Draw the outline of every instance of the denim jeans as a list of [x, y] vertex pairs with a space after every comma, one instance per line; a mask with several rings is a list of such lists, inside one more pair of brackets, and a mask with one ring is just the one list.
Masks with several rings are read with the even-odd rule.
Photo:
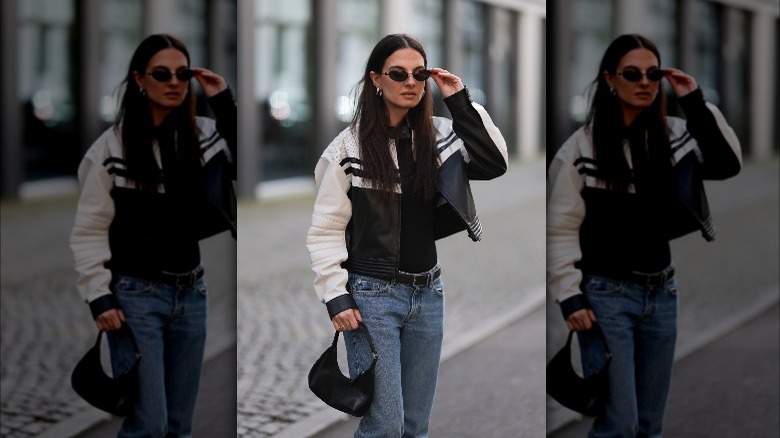
[[[430, 286], [417, 287], [360, 275], [349, 274], [349, 287], [377, 349], [378, 357], [375, 369], [375, 386], [373, 402], [354, 435], [357, 438], [427, 437], [429, 421], [437, 382], [444, 323], [444, 292], [441, 277]], [[371, 362], [370, 350], [364, 331], [356, 330], [345, 334], [350, 374], [353, 378], [368, 367]]]
[[[592, 275], [583, 275], [582, 288], [605, 335], [612, 357], [609, 373], [609, 395], [605, 411], [595, 419], [589, 434], [590, 438], [611, 437], [661, 437], [664, 413], [671, 377], [677, 329], [677, 284], [674, 278], [668, 279], [665, 285], [653, 287]], [[592, 375], [604, 361], [603, 343], [594, 333], [578, 331], [584, 375]]]
[[[137, 401], [131, 413], [126, 417], [117, 436], [121, 438], [140, 437], [190, 437], [193, 414], [197, 397], [205, 344], [207, 313], [207, 296], [205, 279], [201, 278], [192, 287], [179, 287], [123, 275], [114, 275], [113, 290], [136, 340], [140, 353]], [[113, 373], [125, 371], [134, 360], [134, 350], [127, 336], [118, 331], [108, 333]]]

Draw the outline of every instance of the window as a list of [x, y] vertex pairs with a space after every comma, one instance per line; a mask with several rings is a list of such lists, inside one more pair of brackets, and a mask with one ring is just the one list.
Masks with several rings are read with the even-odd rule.
[[311, 170], [300, 168], [306, 162], [308, 137], [312, 129], [311, 98], [306, 78], [312, 73], [309, 68], [307, 39], [311, 30], [311, 10], [309, 0], [256, 0], [255, 59], [255, 97], [260, 108], [262, 132], [261, 179], [267, 180], [300, 175]]
[[73, 50], [74, 4], [72, 0], [18, 0], [19, 22], [18, 98], [23, 107], [23, 125], [22, 139], [26, 179], [38, 179], [73, 174], [80, 158], [80, 150], [78, 146], [74, 81], [73, 75], [77, 72], [76, 55]]

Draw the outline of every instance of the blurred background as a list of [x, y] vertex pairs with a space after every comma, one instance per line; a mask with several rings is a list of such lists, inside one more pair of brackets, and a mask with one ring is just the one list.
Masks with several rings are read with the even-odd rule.
[[[599, 63], [607, 46], [617, 36], [626, 33], [642, 33], [655, 42], [662, 56], [662, 66], [678, 68], [694, 76], [704, 92], [706, 99], [720, 108], [742, 142], [743, 151], [748, 158], [765, 159], [775, 156], [778, 150], [778, 126], [774, 121], [778, 106], [778, 0], [738, 0], [556, 0], [547, 3], [551, 40], [548, 50], [549, 86], [548, 129], [547, 156], [548, 162], [566, 138], [584, 122], [589, 107], [587, 89], [596, 76]], [[672, 99], [670, 113], [679, 114]]]
[[[360, 78], [367, 56], [376, 41], [389, 32], [404, 31], [416, 34], [426, 48], [430, 66], [444, 66], [459, 73], [475, 100], [487, 107], [511, 144], [511, 156], [529, 160], [543, 152], [545, 96], [540, 85], [544, 77], [544, 2], [519, 0], [320, 0], [162, 0], [35, 0], [3, 2], [3, 64], [12, 67], [2, 71], [2, 158], [2, 195], [11, 198], [37, 193], [39, 187], [56, 185], [59, 191], [71, 187], [74, 168], [91, 141], [114, 120], [118, 85], [137, 40], [148, 33], [168, 31], [187, 41], [195, 65], [207, 65], [221, 73], [241, 96], [242, 165], [239, 192], [245, 196], [254, 196], [258, 182], [310, 175], [314, 162], [329, 141], [350, 121], [354, 107], [352, 87]], [[445, 106], [438, 100], [437, 114], [446, 114]]]
[[[458, 73], [477, 101], [486, 107], [509, 141], [512, 158], [532, 159], [542, 151], [544, 124], [544, 95], [538, 81], [544, 76], [544, 1], [495, 0], [483, 1], [461, 0], [254, 0], [240, 1], [239, 26], [240, 41], [249, 41], [239, 55], [239, 86], [249, 96], [240, 112], [242, 118], [241, 131], [244, 162], [240, 174], [239, 191], [249, 196], [258, 189], [257, 183], [304, 176], [309, 179], [316, 160], [333, 137], [350, 122], [354, 111], [353, 87], [361, 77], [370, 51], [380, 38], [389, 33], [406, 32], [416, 35], [426, 49], [429, 66], [441, 66]], [[436, 114], [446, 114], [446, 107], [437, 98]]]
[[[87, 305], [83, 303], [76, 289], [76, 276], [68, 241], [74, 217], [77, 195], [76, 169], [80, 159], [92, 142], [114, 121], [123, 80], [133, 52], [144, 37], [154, 33], [172, 33], [184, 41], [190, 52], [192, 66], [205, 66], [224, 76], [228, 84], [238, 93], [236, 61], [237, 50], [236, 1], [227, 0], [5, 0], [0, 2], [1, 32], [0, 124], [2, 257], [0, 307], [2, 342], [0, 433], [3, 437], [72, 437], [111, 417], [81, 401], [70, 386], [70, 373], [79, 359], [94, 342], [97, 333]], [[206, 358], [227, 357], [235, 370], [236, 244], [227, 232], [203, 241], [201, 251], [211, 297]], [[203, 387], [217, 387], [212, 396], [221, 395], [232, 415], [220, 422], [209, 419], [210, 433], [203, 436], [230, 436], [235, 430], [235, 371], [203, 378]], [[198, 84], [199, 114], [210, 114]], [[112, 424], [98, 436], [115, 436], [118, 425]], [[199, 410], [209, 405], [199, 402]]]
[[[546, 156], [548, 164], [561, 144], [584, 122], [589, 106], [589, 92], [605, 49], [619, 34], [642, 33], [658, 44], [663, 66], [679, 68], [695, 77], [707, 100], [719, 107], [741, 142], [744, 164], [741, 174], [725, 181], [709, 181], [705, 184], [717, 232], [717, 240], [707, 244], [697, 232], [672, 242], [672, 255], [680, 288], [679, 329], [676, 360], [665, 431], [669, 436], [765, 436], [777, 433], [780, 392], [776, 388], [778, 369], [777, 353], [780, 288], [780, 241], [778, 234], [780, 192], [778, 157], [778, 46], [780, 3], [776, 0], [556, 0], [547, 2], [548, 31], [547, 62], [548, 95]], [[547, 429], [552, 437], [586, 436], [589, 420], [568, 424], [579, 417], [548, 398]], [[558, 304], [547, 298], [547, 354], [549, 358], [565, 344], [566, 328]], [[721, 343], [730, 332], [759, 320], [768, 322], [739, 340], [739, 349]], [[683, 116], [669, 87], [663, 80], [669, 103], [669, 115]], [[755, 421], [740, 421], [747, 412], [767, 414], [752, 415]], [[766, 367], [754, 367], [757, 360]]]

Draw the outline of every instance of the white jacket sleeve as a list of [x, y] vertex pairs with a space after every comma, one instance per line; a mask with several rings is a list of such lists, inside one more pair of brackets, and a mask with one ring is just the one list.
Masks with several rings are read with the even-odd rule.
[[348, 257], [346, 245], [345, 231], [352, 214], [352, 208], [348, 193], [350, 182], [337, 158], [322, 156], [315, 169], [315, 181], [317, 185], [317, 195], [312, 216], [311, 226], [308, 231], [306, 243], [311, 260], [311, 265], [315, 275], [314, 288], [321, 302], [325, 303], [339, 296], [347, 294], [346, 286], [348, 279], [348, 272], [340, 266]]
[[579, 286], [582, 278], [582, 272], [574, 266], [581, 258], [579, 231], [585, 215], [585, 205], [581, 193], [583, 186], [583, 180], [574, 164], [578, 151], [576, 141], [570, 141], [562, 146], [550, 165], [548, 176], [548, 196], [546, 222], [546, 271], [548, 292], [559, 303], [581, 293]]
[[108, 234], [115, 212], [114, 204], [110, 194], [113, 184], [112, 179], [103, 163], [108, 154], [108, 147], [99, 139], [88, 151], [79, 165], [78, 172], [80, 191], [74, 225], [70, 238], [70, 244], [78, 274], [78, 289], [83, 299], [88, 303], [110, 293], [111, 272], [103, 264], [111, 259]]

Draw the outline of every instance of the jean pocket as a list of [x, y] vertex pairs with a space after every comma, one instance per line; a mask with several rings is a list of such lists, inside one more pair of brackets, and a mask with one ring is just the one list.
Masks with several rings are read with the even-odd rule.
[[678, 286], [675, 278], [672, 278], [668, 280], [665, 286], [666, 291], [670, 294], [674, 296], [678, 296]]
[[610, 294], [618, 294], [622, 293], [623, 287], [622, 283], [617, 280], [605, 277], [586, 275], [582, 284], [582, 288], [585, 293], [592, 293], [609, 295]]
[[375, 295], [386, 293], [390, 285], [389, 281], [366, 276], [354, 274], [350, 274], [350, 279], [349, 283], [350, 287], [350, 292], [354, 294]]
[[442, 296], [442, 298], [445, 294], [444, 285], [443, 281], [440, 276], [439, 278], [434, 281], [433, 288], [437, 295]]
[[207, 296], [208, 294], [207, 284], [205, 280], [206, 279], [202, 277], [195, 283], [194, 288], [199, 294], [203, 296]]
[[114, 292], [132, 295], [141, 295], [150, 293], [153, 289], [153, 282], [139, 278], [120, 275], [115, 278], [113, 285]]

